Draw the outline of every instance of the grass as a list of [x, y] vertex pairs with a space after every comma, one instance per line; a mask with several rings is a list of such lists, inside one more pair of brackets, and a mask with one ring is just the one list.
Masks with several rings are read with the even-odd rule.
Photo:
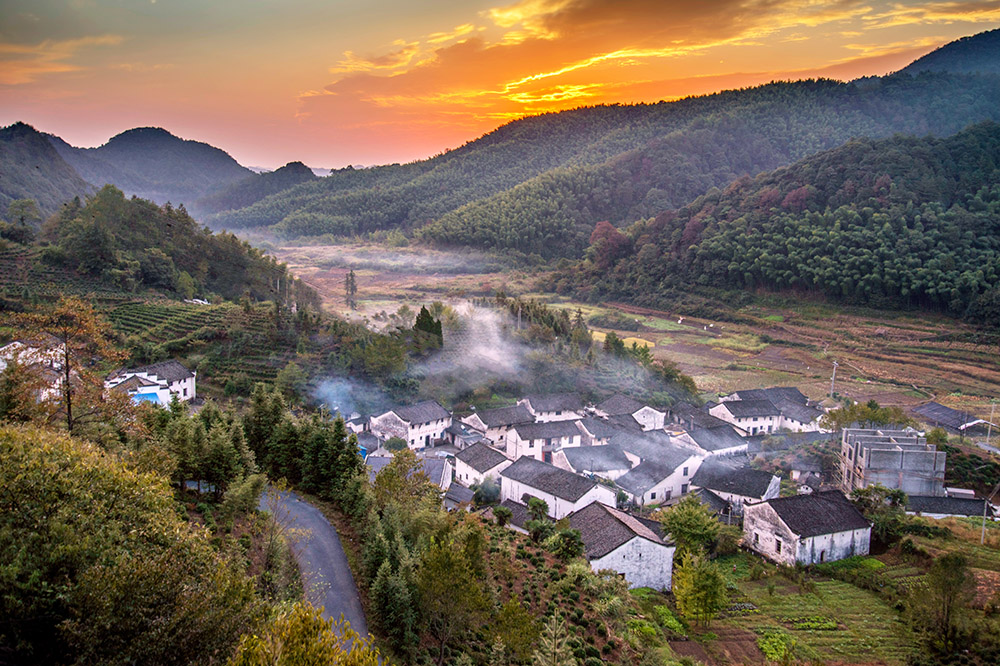
[[[656, 342], [633, 336], [626, 337], [621, 338], [626, 347], [631, 347], [633, 343], [637, 344], [639, 346], [647, 346], [652, 349], [656, 346]], [[592, 330], [591, 333], [593, 339], [597, 342], [603, 343], [606, 337], [606, 333], [600, 331]]]
[[735, 335], [714, 339], [708, 339], [707, 344], [714, 347], [749, 353], [757, 353], [762, 351], [768, 347], [768, 343], [763, 342], [760, 337], [754, 334], [735, 334]]

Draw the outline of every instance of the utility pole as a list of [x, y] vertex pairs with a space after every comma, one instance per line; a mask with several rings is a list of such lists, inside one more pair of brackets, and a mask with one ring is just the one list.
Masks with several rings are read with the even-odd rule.
[[833, 371], [831, 380], [830, 396], [832, 400], [834, 398], [836, 373], [838, 366], [839, 365], [837, 361], [833, 361]]

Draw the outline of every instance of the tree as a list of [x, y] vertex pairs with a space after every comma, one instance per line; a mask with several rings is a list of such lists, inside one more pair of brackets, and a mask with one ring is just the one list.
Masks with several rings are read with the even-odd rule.
[[388, 464], [377, 473], [374, 484], [375, 503], [383, 509], [393, 503], [405, 509], [412, 510], [428, 497], [437, 497], [438, 488], [430, 480], [423, 468], [423, 463], [412, 450], [406, 449], [396, 453]]
[[41, 398], [56, 402], [69, 432], [74, 433], [84, 425], [110, 423], [126, 426], [137, 423], [132, 417], [131, 402], [126, 394], [116, 391], [104, 392], [104, 374], [101, 369], [110, 369], [124, 360], [128, 355], [116, 347], [109, 333], [112, 329], [109, 323], [95, 312], [89, 303], [79, 298], [64, 296], [54, 305], [35, 312], [16, 315], [13, 322], [22, 332], [23, 338], [29, 342], [18, 360], [26, 364], [38, 364], [50, 367], [58, 373], [59, 378], [55, 383], [55, 390], [43, 392]]
[[910, 611], [916, 625], [926, 633], [929, 643], [941, 652], [950, 653], [961, 647], [959, 643], [963, 630], [967, 605], [975, 594], [975, 581], [964, 555], [952, 551], [936, 559], [927, 574], [924, 584], [912, 591], [909, 600]]
[[503, 663], [508, 663], [511, 659], [517, 663], [524, 663], [530, 658], [533, 646], [538, 642], [539, 632], [536, 619], [515, 597], [504, 603], [493, 619], [489, 627], [489, 633], [494, 639], [494, 646], [502, 646], [501, 655], [506, 658]]
[[673, 580], [673, 592], [679, 609], [685, 616], [693, 619], [703, 626], [709, 626], [712, 620], [728, 603], [725, 577], [717, 564], [709, 560], [706, 555], [687, 552], [683, 557], [682, 564], [675, 569]]
[[371, 601], [374, 623], [386, 636], [395, 650], [402, 650], [416, 641], [414, 627], [416, 620], [416, 614], [408, 584], [399, 571], [393, 571], [391, 563], [387, 558], [379, 568], [371, 587], [369, 594]]
[[905, 509], [908, 498], [904, 491], [897, 489], [890, 489], [878, 484], [874, 484], [867, 487], [853, 490], [850, 499], [858, 509], [872, 524], [872, 532], [878, 539], [887, 544], [892, 542], [899, 538], [907, 520]]
[[590, 237], [590, 249], [589, 254], [597, 268], [601, 270], [607, 270], [619, 259], [626, 255], [631, 250], [631, 243], [627, 237], [607, 221], [600, 221], [596, 225]]
[[552, 552], [559, 558], [565, 561], [582, 556], [584, 552], [584, 544], [583, 544], [580, 531], [575, 529], [565, 529], [557, 531], [550, 539], [549, 545]]
[[439, 347], [443, 344], [443, 333], [441, 321], [434, 318], [425, 306], [422, 306], [415, 320], [413, 329], [416, 334], [418, 332], [423, 334], [432, 341], [432, 346]]
[[823, 427], [832, 430], [840, 430], [856, 425], [867, 428], [890, 426], [903, 427], [915, 425], [915, 421], [899, 406], [881, 407], [875, 400], [871, 400], [866, 403], [856, 403], [830, 411], [821, 418], [820, 423]]
[[535, 497], [530, 497], [527, 504], [527, 510], [530, 517], [535, 520], [547, 520], [549, 509], [547, 502]]
[[306, 386], [308, 380], [308, 376], [304, 370], [297, 364], [293, 361], [289, 361], [278, 373], [275, 380], [275, 386], [287, 397], [294, 398], [300, 394]]
[[42, 217], [36, 202], [32, 199], [14, 199], [8, 205], [7, 214], [7, 218], [10, 223], [14, 225], [29, 227], [36, 227], [41, 222]]
[[304, 665], [345, 666], [378, 666], [383, 660], [377, 648], [373, 646], [369, 637], [363, 637], [352, 630], [349, 623], [343, 620], [336, 622], [323, 618], [319, 609], [313, 607], [307, 602], [298, 602], [273, 620], [259, 632], [249, 633], [244, 636], [227, 666], [299, 666]]
[[579, 662], [574, 656], [569, 644], [569, 637], [565, 623], [561, 616], [553, 615], [546, 623], [539, 640], [539, 645], [532, 655], [532, 666], [577, 666]]
[[345, 300], [347, 307], [351, 310], [355, 310], [357, 307], [356, 296], [357, 298], [357, 288], [356, 277], [353, 269], [351, 269], [345, 279]]
[[400, 437], [390, 437], [384, 444], [384, 446], [387, 450], [395, 452], [407, 448], [407, 443], [405, 439]]
[[444, 663], [446, 646], [455, 638], [482, 621], [487, 610], [487, 598], [482, 586], [475, 576], [464, 553], [451, 542], [434, 541], [422, 555], [417, 582], [420, 604], [420, 616], [425, 622], [429, 632], [438, 643], [438, 666]]
[[495, 504], [499, 501], [500, 495], [500, 488], [498, 483], [491, 477], [487, 477], [480, 483], [473, 486], [474, 494], [474, 501], [477, 506], [482, 506]]
[[498, 506], [493, 509], [493, 514], [497, 525], [501, 527], [506, 525], [512, 517], [512, 511], [508, 507], [502, 506]]
[[681, 499], [677, 504], [662, 512], [660, 518], [665, 530], [670, 534], [677, 546], [678, 556], [688, 553], [693, 554], [710, 552], [719, 536], [721, 525], [708, 508], [700, 502], [697, 496], [689, 494]]

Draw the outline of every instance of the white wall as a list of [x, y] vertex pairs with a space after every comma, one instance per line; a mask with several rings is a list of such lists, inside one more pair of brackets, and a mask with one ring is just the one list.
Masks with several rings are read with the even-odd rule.
[[675, 547], [656, 543], [637, 536], [603, 557], [590, 560], [591, 567], [595, 572], [604, 569], [611, 569], [625, 576], [630, 588], [649, 587], [659, 590], [670, 590], [672, 585], [672, 567]]
[[796, 555], [796, 562], [806, 565], [834, 561], [857, 555], [868, 555], [870, 546], [870, 527], [856, 530], [841, 532], [805, 538], [800, 541]]
[[455, 462], [456, 479], [464, 485], [469, 486], [476, 484], [481, 484], [487, 477], [491, 477], [497, 482], [500, 477], [500, 472], [510, 465], [513, 461], [507, 460], [492, 468], [484, 472], [480, 472], [456, 457]]
[[544, 452], [547, 450], [551, 452], [561, 448], [581, 446], [582, 434], [578, 433], [574, 435], [548, 439], [539, 439], [529, 440], [521, 439], [516, 428], [507, 433], [505, 452], [508, 457], [514, 460], [527, 455], [540, 461], [544, 460]]
[[[650, 488], [640, 497], [627, 493], [636, 502], [645, 505], [661, 503], [668, 499], [679, 497], [691, 491], [691, 478], [695, 475], [703, 460], [702, 456], [693, 456], [676, 468], [673, 473]], [[687, 473], [683, 473], [686, 467]], [[669, 498], [667, 494], [669, 490]]]
[[501, 501], [510, 499], [521, 503], [523, 495], [527, 494], [543, 500], [548, 504], [550, 516], [557, 520], [562, 518], [596, 501], [612, 507], [616, 506], [616, 492], [609, 487], [597, 484], [579, 499], [573, 502], [554, 496], [522, 483], [505, 477], [501, 477]]
[[663, 430], [665, 423], [665, 413], [648, 406], [644, 406], [632, 415], [643, 427], [643, 431], [658, 430]]
[[451, 416], [424, 424], [410, 424], [404, 421], [393, 412], [389, 412], [371, 418], [371, 432], [383, 439], [387, 439], [391, 437], [400, 437], [407, 441], [408, 447], [412, 449], [420, 449], [432, 444], [435, 440], [442, 439], [445, 431], [451, 424]]
[[758, 504], [744, 507], [744, 544], [770, 560], [790, 566], [800, 563], [805, 565], [838, 560], [855, 555], [867, 555], [870, 547], [870, 528], [865, 528], [799, 539], [780, 519], [775, 511], [768, 504]]

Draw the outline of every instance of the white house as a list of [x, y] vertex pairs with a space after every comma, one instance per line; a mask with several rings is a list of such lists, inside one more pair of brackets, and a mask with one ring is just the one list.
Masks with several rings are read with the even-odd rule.
[[808, 399], [795, 387], [772, 387], [772, 388], [743, 390], [720, 398], [720, 402], [709, 410], [709, 414], [735, 425], [747, 435], [769, 434], [783, 429], [792, 432], [821, 432], [819, 421], [824, 412], [810, 405]]
[[642, 426], [643, 430], [660, 430], [664, 428], [666, 412], [651, 407], [624, 395], [617, 394], [595, 405], [594, 411], [597, 415], [605, 418], [628, 415], [634, 418]]
[[797, 564], [810, 565], [869, 553], [872, 526], [840, 491], [827, 491], [766, 500], [759, 503], [747, 503], [744, 507], [743, 544], [774, 562], [791, 566]]
[[552, 462], [552, 454], [559, 449], [582, 446], [582, 434], [575, 421], [551, 421], [518, 425], [511, 428], [506, 439], [506, 456], [515, 460], [524, 456], [532, 457], [545, 462]]
[[696, 474], [704, 458], [701, 452], [673, 442], [673, 444], [659, 447], [656, 451], [645, 451], [641, 462], [616, 480], [617, 485], [623, 489], [631, 501], [640, 505], [659, 504], [689, 492], [692, 477]]
[[705, 461], [691, 480], [691, 488], [705, 488], [729, 503], [736, 514], [741, 513], [744, 505], [749, 502], [757, 502], [778, 497], [780, 493], [780, 478], [768, 472], [754, 469], [745, 465], [736, 465], [727, 463], [716, 458], [710, 458]]
[[16, 340], [0, 348], [0, 372], [5, 371], [9, 364], [15, 362], [26, 369], [41, 380], [35, 398], [41, 401], [58, 399], [61, 395], [64, 379], [63, 347], [59, 340], [53, 336], [46, 334], [35, 340]]
[[502, 449], [506, 449], [506, 438], [509, 431], [513, 426], [531, 423], [535, 421], [534, 416], [523, 405], [478, 411], [462, 419], [462, 422], [485, 434], [486, 439], [495, 446]]
[[624, 576], [630, 588], [649, 587], [660, 590], [670, 590], [672, 583], [672, 568], [675, 546], [666, 541], [653, 529], [629, 514], [598, 502], [594, 502], [569, 516], [570, 528], [579, 529], [584, 546], [585, 555], [594, 571], [612, 570]]
[[708, 410], [711, 415], [734, 425], [743, 433], [747, 435], [753, 435], [776, 432], [780, 427], [781, 415], [777, 408], [768, 400], [733, 400], [721, 402]]
[[747, 452], [749, 444], [747, 440], [740, 436], [731, 425], [723, 423], [717, 426], [709, 428], [697, 427], [687, 429], [684, 433], [679, 436], [682, 440], [688, 441], [694, 446], [705, 452], [706, 456], [718, 457], [723, 456], [731, 456]]
[[[175, 397], [182, 402], [187, 402], [196, 398], [196, 373], [189, 370], [177, 360], [169, 360], [149, 365], [135, 368], [118, 370], [107, 378], [105, 382], [105, 389], [111, 389], [134, 377], [138, 377], [149, 382], [155, 383], [169, 392], [170, 398], [166, 402]], [[150, 393], [140, 389], [139, 393]]]
[[435, 401], [425, 401], [413, 405], [397, 408], [371, 418], [370, 429], [372, 433], [384, 440], [394, 437], [398, 437], [406, 441], [410, 449], [422, 449], [443, 438], [452, 421], [451, 413]]
[[584, 416], [584, 405], [579, 395], [571, 393], [561, 393], [559, 394], [531, 395], [520, 400], [517, 404], [526, 407], [536, 421], [541, 422], [572, 420], [578, 420]]
[[618, 445], [585, 446], [570, 448], [566, 448], [553, 452], [552, 457], [553, 465], [577, 474], [599, 477], [613, 481], [626, 473], [634, 466]]
[[614, 506], [616, 501], [616, 491], [609, 487], [530, 457], [521, 457], [501, 472], [501, 499], [527, 503], [527, 497], [535, 497], [544, 501], [548, 504], [550, 514], [556, 521], [595, 501]]
[[487, 478], [492, 478], [498, 482], [500, 473], [513, 462], [502, 453], [491, 447], [484, 442], [478, 442], [458, 452], [455, 456], [455, 469], [456, 479], [464, 485], [469, 486], [480, 484]]
[[171, 393], [166, 386], [138, 375], [135, 375], [114, 385], [111, 390], [122, 392], [129, 396], [136, 403], [146, 402], [156, 405], [166, 407], [171, 403]]

